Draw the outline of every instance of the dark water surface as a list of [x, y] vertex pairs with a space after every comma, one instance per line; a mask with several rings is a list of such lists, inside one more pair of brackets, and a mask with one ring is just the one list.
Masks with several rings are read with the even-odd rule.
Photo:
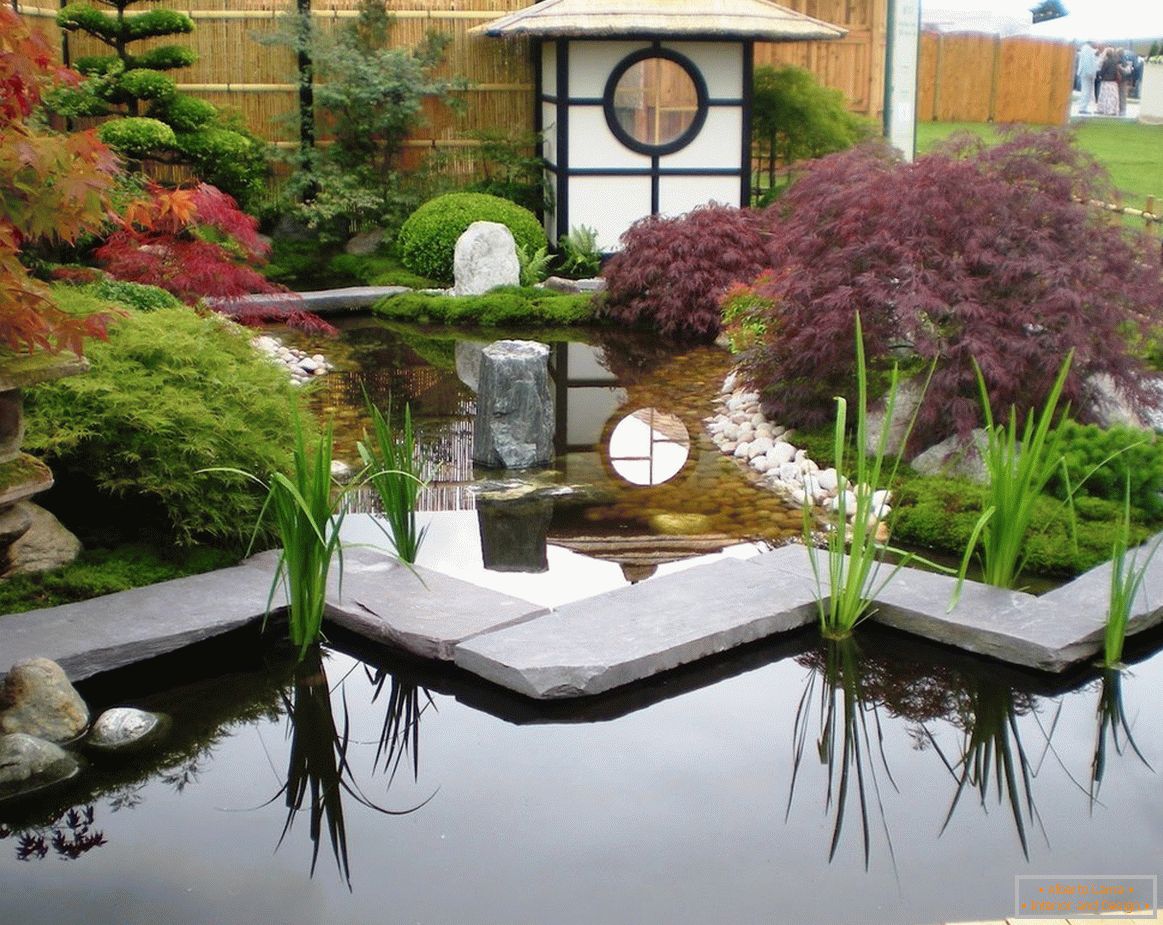
[[[32, 805], [0, 807], [0, 922], [195, 922], [912, 923], [997, 918], [1013, 912], [1014, 875], [1161, 874], [1163, 803], [1157, 769], [1163, 762], [1163, 655], [1141, 660], [1121, 677], [1092, 674], [1059, 680], [1016, 674], [989, 662], [964, 659], [887, 631], [868, 629], [851, 646], [823, 647], [811, 630], [776, 643], [763, 643], [614, 695], [570, 706], [536, 706], [455, 673], [332, 649], [297, 671], [285, 652], [251, 649], [249, 633], [194, 651], [193, 665], [173, 659], [83, 690], [93, 703], [132, 701], [172, 711], [177, 719], [169, 753], [126, 765], [95, 764], [85, 782]], [[1106, 722], [1118, 697], [1142, 757]], [[329, 795], [312, 837], [312, 786]], [[304, 794], [288, 825], [287, 789]], [[1096, 744], [1104, 747], [1102, 777], [1094, 781]], [[334, 783], [341, 752], [347, 768]]]

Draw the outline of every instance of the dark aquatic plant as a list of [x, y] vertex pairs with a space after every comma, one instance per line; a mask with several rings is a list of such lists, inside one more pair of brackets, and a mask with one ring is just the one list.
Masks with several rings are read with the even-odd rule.
[[283, 796], [287, 816], [278, 844], [282, 844], [291, 830], [297, 815], [306, 809], [309, 820], [309, 834], [312, 844], [311, 875], [315, 871], [324, 832], [338, 869], [350, 889], [351, 875], [343, 801], [345, 793], [362, 805], [385, 815], [407, 815], [425, 805], [428, 800], [406, 810], [391, 810], [377, 805], [365, 796], [355, 782], [349, 759], [350, 718], [344, 694], [342, 728], [337, 728], [323, 657], [318, 647], [313, 647], [297, 667], [293, 694], [283, 693], [290, 743], [286, 781], [273, 800]]
[[[884, 737], [875, 703], [867, 698], [862, 683], [859, 648], [853, 638], [823, 640], [823, 666], [813, 668], [798, 705], [793, 728], [793, 766], [785, 817], [789, 816], [807, 740], [812, 731], [813, 699], [818, 711], [816, 749], [820, 761], [827, 769], [826, 813], [835, 808], [835, 818], [829, 850], [829, 862], [834, 858], [840, 842], [846, 810], [854, 778], [859, 805], [864, 861], [867, 870], [871, 851], [869, 785], [879, 814], [890, 856], [895, 868], [895, 857], [880, 792], [874, 749], [890, 784], [895, 787], [883, 748]], [[868, 720], [869, 713], [873, 719], [871, 727]]]
[[1116, 755], [1122, 756], [1127, 745], [1149, 770], [1154, 770], [1141, 752], [1133, 737], [1124, 707], [1121, 685], [1122, 675], [1119, 670], [1108, 667], [1103, 673], [1096, 713], [1097, 725], [1094, 755], [1092, 759], [1089, 792], [1091, 807], [1096, 803], [1107, 764], [1108, 752], [1108, 737]]
[[384, 719], [374, 761], [378, 767], [382, 761], [383, 770], [389, 774], [389, 787], [404, 757], [410, 754], [414, 781], [419, 778], [419, 733], [421, 716], [428, 708], [437, 709], [429, 691], [396, 673], [390, 673], [380, 668], [373, 673], [367, 668], [368, 680], [373, 686], [372, 702], [378, 700], [387, 682], [389, 691]]
[[[979, 679], [969, 691], [969, 704], [972, 718], [967, 728], [959, 760], [950, 762], [932, 735], [925, 728], [926, 735], [958, 785], [941, 830], [945, 831], [965, 790], [974, 789], [979, 793], [981, 805], [984, 809], [991, 786], [995, 786], [998, 802], [1007, 804], [1012, 815], [1024, 856], [1029, 859], [1027, 823], [1036, 822], [1042, 828], [1041, 819], [1034, 804], [1032, 783], [1036, 771], [1023, 746], [1017, 720], [1018, 716], [1013, 690], [1007, 686]], [[1057, 715], [1047, 735], [1048, 745], [1056, 725]]]
[[414, 563], [428, 527], [417, 529], [416, 509], [419, 496], [426, 483], [423, 477], [423, 465], [417, 453], [409, 404], [405, 402], [401, 430], [395, 433], [389, 423], [392, 410], [390, 396], [386, 416], [365, 393], [364, 398], [373, 427], [371, 438], [358, 442], [358, 451], [367, 469], [366, 478], [380, 498], [387, 529], [376, 520], [391, 542], [397, 556], [406, 563]]

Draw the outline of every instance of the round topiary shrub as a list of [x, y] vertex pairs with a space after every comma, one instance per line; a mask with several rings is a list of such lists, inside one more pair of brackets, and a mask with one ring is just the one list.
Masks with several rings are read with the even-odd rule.
[[397, 242], [401, 258], [406, 267], [416, 273], [433, 279], [451, 281], [453, 274], [453, 259], [457, 240], [474, 221], [488, 221], [504, 224], [512, 232], [518, 248], [531, 254], [548, 245], [543, 227], [532, 212], [507, 200], [483, 193], [451, 193], [432, 199], [413, 212], [401, 227]]
[[247, 479], [205, 469], [230, 467], [262, 476], [289, 469], [298, 398], [285, 373], [253, 350], [247, 331], [217, 315], [202, 316], [185, 307], [130, 314], [110, 327], [108, 340], [86, 344], [91, 367], [88, 373], [28, 390], [26, 445], [51, 463], [59, 485], [68, 492], [91, 484], [101, 496], [122, 500], [122, 517], [162, 530], [177, 543], [187, 544], [208, 539], [242, 548], [248, 543], [265, 497], [264, 489]]

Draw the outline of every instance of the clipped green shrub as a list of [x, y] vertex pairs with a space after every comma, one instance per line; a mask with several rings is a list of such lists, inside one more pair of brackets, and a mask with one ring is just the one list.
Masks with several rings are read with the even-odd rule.
[[[1163, 515], [1163, 443], [1153, 433], [1118, 425], [1107, 429], [1066, 420], [1061, 427], [1061, 448], [1076, 496], [1088, 496], [1118, 502], [1123, 498], [1127, 477], [1129, 479], [1132, 505], [1152, 519]], [[1065, 478], [1059, 468], [1050, 481], [1047, 489], [1057, 497], [1065, 498], [1067, 490]], [[1080, 486], [1080, 482], [1093, 469], [1093, 474]]]
[[456, 241], [474, 221], [489, 221], [505, 224], [512, 232], [518, 248], [525, 248], [528, 254], [548, 245], [545, 232], [535, 215], [530, 211], [507, 200], [482, 193], [450, 193], [431, 200], [420, 207], [405, 221], [400, 230], [397, 245], [404, 265], [417, 274], [440, 280], [451, 281], [453, 273], [453, 261]]
[[114, 102], [123, 102], [133, 99], [152, 101], [165, 101], [171, 99], [177, 91], [173, 78], [156, 70], [134, 68], [126, 71], [120, 77], [117, 87], [117, 91], [113, 96]]
[[94, 295], [101, 299], [117, 302], [127, 307], [143, 312], [147, 312], [168, 309], [185, 308], [184, 304], [175, 296], [166, 290], [154, 285], [141, 284], [110, 278], [105, 278], [92, 285]]
[[346, 284], [356, 283], [372, 286], [404, 286], [414, 289], [437, 288], [440, 283], [412, 272], [402, 265], [399, 258], [393, 255], [376, 254], [364, 256], [342, 253], [334, 256], [327, 263], [328, 273], [337, 278], [342, 278]]
[[173, 45], [162, 45], [149, 50], [139, 55], [132, 55], [129, 59], [133, 67], [146, 68], [153, 70], [171, 70], [191, 66], [197, 62], [198, 56], [196, 52], [187, 46]]
[[504, 287], [479, 296], [453, 296], [410, 293], [386, 297], [372, 308], [380, 316], [399, 321], [417, 321], [448, 324], [495, 326], [500, 325], [572, 325], [592, 322], [595, 318], [596, 302], [591, 294], [568, 294], [543, 289]]
[[131, 158], [143, 158], [164, 149], [174, 149], [177, 140], [173, 129], [159, 120], [145, 117], [128, 117], [102, 123], [98, 130], [98, 136], [103, 143]]
[[182, 132], [176, 135], [175, 147], [194, 168], [200, 178], [224, 191], [244, 205], [261, 194], [267, 170], [264, 146], [255, 136], [236, 128], [211, 125], [191, 132]]
[[127, 516], [150, 512], [177, 544], [190, 544], [205, 538], [242, 547], [248, 542], [265, 494], [249, 481], [199, 473], [207, 467], [228, 467], [265, 474], [288, 468], [297, 396], [284, 372], [255, 353], [244, 330], [216, 315], [202, 317], [184, 308], [133, 314], [112, 326], [107, 342], [94, 342], [87, 352], [92, 365], [88, 374], [40, 386], [27, 392], [27, 447], [50, 463], [60, 483], [92, 481], [102, 494], [126, 501]]
[[211, 104], [198, 98], [182, 94], [171, 98], [157, 108], [156, 113], [177, 132], [188, 133], [209, 125], [218, 117], [217, 109]]

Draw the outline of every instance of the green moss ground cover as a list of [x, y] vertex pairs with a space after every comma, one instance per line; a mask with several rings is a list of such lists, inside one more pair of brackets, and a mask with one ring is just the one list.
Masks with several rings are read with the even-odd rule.
[[513, 287], [498, 289], [478, 297], [459, 297], [418, 293], [407, 293], [382, 299], [372, 310], [382, 317], [394, 320], [437, 324], [494, 326], [503, 325], [572, 325], [592, 323], [596, 320], [596, 299], [590, 294], [568, 294], [546, 289]]

